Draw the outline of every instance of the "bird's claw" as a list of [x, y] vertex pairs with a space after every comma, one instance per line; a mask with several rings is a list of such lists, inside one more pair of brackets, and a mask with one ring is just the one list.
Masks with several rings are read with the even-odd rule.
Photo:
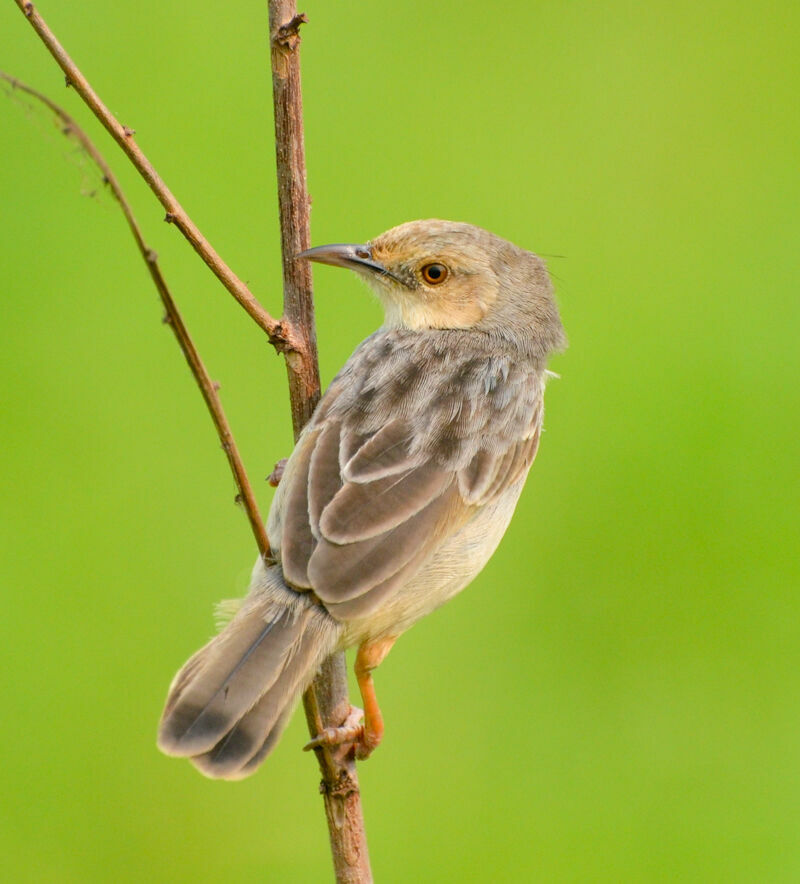
[[341, 746], [352, 745], [356, 746], [356, 756], [361, 758], [360, 750], [365, 741], [365, 729], [363, 723], [364, 713], [360, 708], [351, 706], [348, 715], [343, 724], [337, 727], [330, 727], [326, 728], [304, 746], [303, 751], [309, 751], [324, 746], [330, 748]]
[[272, 472], [267, 478], [267, 482], [273, 487], [278, 487], [283, 476], [288, 459], [286, 458], [282, 458], [276, 463]]

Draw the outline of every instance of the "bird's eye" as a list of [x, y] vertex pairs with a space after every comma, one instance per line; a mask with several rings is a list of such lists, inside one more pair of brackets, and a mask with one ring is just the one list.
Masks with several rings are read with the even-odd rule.
[[421, 273], [424, 281], [430, 285], [438, 285], [445, 281], [449, 273], [448, 269], [444, 264], [438, 263], [431, 263], [421, 267]]

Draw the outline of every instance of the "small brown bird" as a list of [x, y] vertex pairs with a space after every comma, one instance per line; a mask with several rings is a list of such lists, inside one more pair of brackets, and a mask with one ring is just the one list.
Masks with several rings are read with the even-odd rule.
[[364, 704], [364, 723], [326, 731], [311, 743], [354, 744], [358, 757], [367, 757], [380, 741], [384, 730], [371, 676], [402, 632], [464, 588], [486, 564], [506, 530], [539, 444], [547, 359], [566, 342], [545, 264], [536, 256], [474, 225], [435, 220], [404, 223], [364, 245], [329, 245], [310, 249], [297, 257], [353, 269], [373, 287], [385, 309], [386, 323], [358, 347], [327, 390], [289, 459], [271, 507], [267, 529], [276, 563], [256, 562], [248, 595], [229, 624], [182, 667], [171, 685], [159, 731], [159, 747], [169, 755], [187, 757], [207, 776], [238, 780], [252, 773], [274, 747], [297, 699], [329, 653], [358, 645], [355, 668]]

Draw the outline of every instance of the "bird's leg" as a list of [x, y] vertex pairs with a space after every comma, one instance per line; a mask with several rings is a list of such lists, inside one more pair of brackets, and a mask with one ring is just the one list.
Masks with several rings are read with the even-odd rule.
[[364, 725], [358, 723], [362, 715], [361, 710], [352, 707], [347, 719], [342, 726], [335, 728], [328, 728], [304, 746], [305, 751], [322, 745], [335, 746], [351, 743], [355, 745], [355, 751], [357, 759], [366, 759], [380, 743], [384, 732], [384, 724], [375, 691], [372, 672], [383, 661], [395, 642], [397, 637], [391, 637], [372, 642], [363, 642], [358, 650], [354, 667], [364, 707], [363, 714]]
[[356, 758], [365, 760], [381, 742], [384, 731], [384, 723], [376, 695], [372, 673], [386, 657], [396, 640], [397, 636], [382, 639], [373, 643], [363, 642], [358, 650], [354, 667], [364, 707], [364, 728], [362, 738], [356, 745]]

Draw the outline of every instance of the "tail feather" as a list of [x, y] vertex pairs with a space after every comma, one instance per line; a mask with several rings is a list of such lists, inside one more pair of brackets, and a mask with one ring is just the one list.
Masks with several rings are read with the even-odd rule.
[[283, 668], [276, 680], [253, 707], [243, 715], [227, 733], [209, 752], [193, 757], [191, 762], [208, 776], [227, 778], [239, 778], [245, 775], [238, 772], [268, 743], [271, 749], [283, 728], [277, 726], [285, 714], [287, 719], [294, 707], [294, 701], [311, 680], [320, 661], [318, 643], [305, 631], [285, 661]]
[[206, 648], [203, 648], [192, 656], [177, 673], [169, 689], [167, 701], [162, 717], [163, 720], [174, 707], [187, 684], [198, 670], [203, 664]]
[[211, 777], [240, 778], [253, 770], [275, 744], [289, 717], [296, 699], [311, 680], [322, 661], [336, 647], [341, 627], [321, 608], [305, 597], [289, 590], [272, 568], [265, 584], [256, 588], [227, 627], [191, 658], [178, 673], [170, 689], [159, 730], [158, 745], [166, 754], [189, 758], [202, 772]]
[[287, 611], [266, 622], [256, 611], [233, 622], [200, 653], [201, 660], [191, 659], [188, 666], [193, 671], [179, 674], [182, 687], [175, 699], [168, 699], [168, 716], [161, 722], [160, 743], [162, 750], [177, 756], [191, 756], [210, 750], [225, 734], [230, 726], [252, 707], [278, 677], [284, 657], [301, 633], [302, 623]]
[[270, 753], [277, 743], [279, 738], [289, 719], [293, 708], [292, 706], [287, 706], [273, 729], [266, 737], [264, 741], [256, 753], [248, 760], [234, 773], [226, 777], [228, 779], [242, 779], [252, 774], [260, 765]]

